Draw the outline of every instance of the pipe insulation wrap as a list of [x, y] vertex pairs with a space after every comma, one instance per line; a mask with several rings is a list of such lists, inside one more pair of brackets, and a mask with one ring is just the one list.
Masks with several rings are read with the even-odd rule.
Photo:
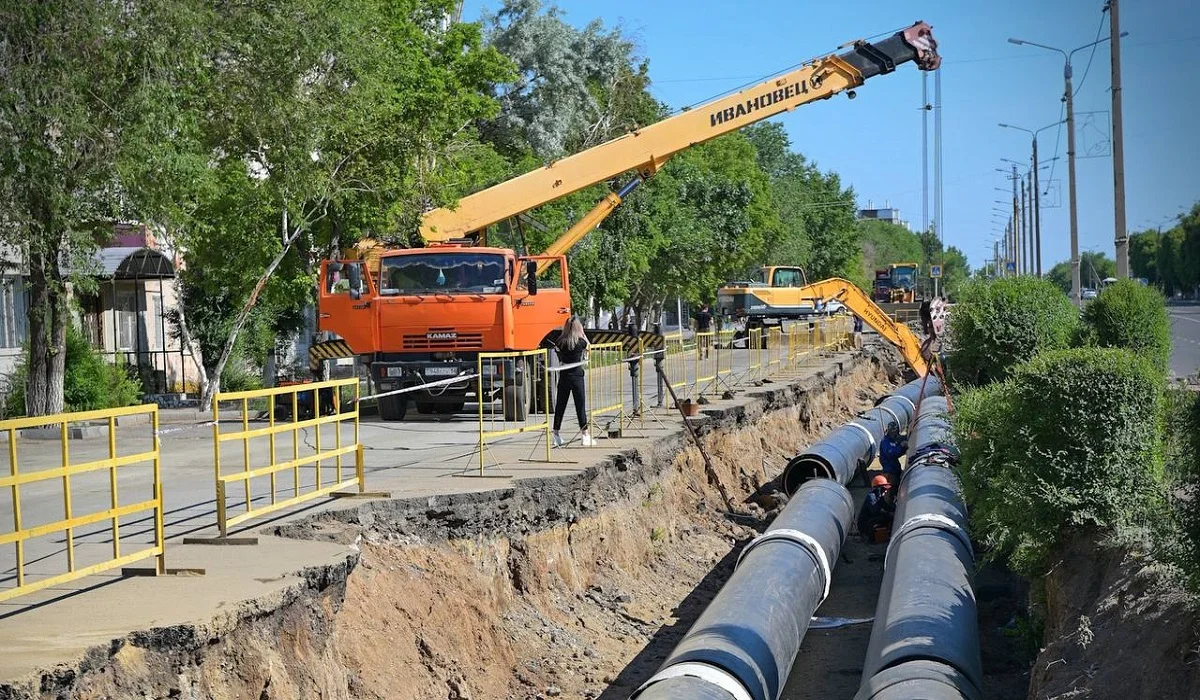
[[[811, 480], [799, 489], [763, 535], [750, 542], [740, 557], [735, 571], [661, 667], [658, 673], [632, 696], [642, 700], [662, 700], [684, 698], [720, 698], [728, 700], [739, 697], [716, 685], [704, 695], [687, 694], [674, 668], [684, 665], [688, 669], [711, 666], [738, 680], [750, 700], [776, 700], [787, 679], [810, 621], [829, 585], [830, 567], [837, 561], [855, 511], [853, 500], [846, 488], [833, 480]], [[686, 674], [691, 688], [697, 676]]]
[[863, 698], [877, 700], [982, 700], [982, 696], [976, 692], [971, 683], [960, 673], [950, 666], [929, 660], [914, 660], [892, 667], [870, 678], [856, 696], [856, 700]]
[[848, 485], [861, 468], [867, 466], [876, 456], [889, 422], [894, 419], [902, 432], [907, 430], [914, 418], [917, 403], [941, 390], [942, 385], [935, 377], [911, 382], [846, 424], [841, 426], [803, 452], [792, 458], [785, 468], [782, 480], [782, 489], [789, 495], [794, 494], [801, 484], [814, 479], [832, 479]]
[[919, 407], [919, 415], [911, 425], [908, 438], [909, 446], [906, 458], [909, 464], [919, 461], [922, 455], [936, 451], [940, 451], [957, 459], [957, 451], [954, 445], [949, 414], [949, 403], [943, 396], [924, 398]]

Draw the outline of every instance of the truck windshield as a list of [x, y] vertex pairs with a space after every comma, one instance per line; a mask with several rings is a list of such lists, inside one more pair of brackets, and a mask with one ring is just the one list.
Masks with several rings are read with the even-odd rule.
[[893, 286], [903, 289], [911, 289], [915, 288], [916, 280], [916, 274], [914, 269], [907, 267], [902, 268], [896, 268], [893, 273]]
[[385, 295], [450, 293], [499, 294], [505, 290], [505, 261], [502, 255], [465, 252], [411, 254], [383, 257], [382, 262], [382, 291]]

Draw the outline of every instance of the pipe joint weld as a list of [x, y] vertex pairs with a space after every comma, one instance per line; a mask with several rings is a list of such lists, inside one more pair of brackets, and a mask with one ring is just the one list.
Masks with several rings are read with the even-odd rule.
[[754, 548], [772, 540], [784, 540], [793, 542], [798, 544], [811, 554], [817, 562], [823, 578], [823, 593], [821, 598], [822, 602], [828, 597], [831, 585], [832, 570], [829, 558], [821, 544], [814, 538], [806, 533], [791, 529], [782, 528], [768, 531], [758, 536], [745, 546], [739, 555], [737, 565], [741, 564], [742, 559]]
[[885, 412], [890, 415], [892, 419], [897, 423], [897, 427], [902, 426], [902, 422], [897, 414], [889, 408], [881, 404], [870, 410], [876, 410], [881, 412]]
[[636, 698], [651, 685], [671, 678], [686, 677], [696, 678], [719, 688], [730, 695], [735, 700], [753, 700], [751, 694], [737, 677], [721, 668], [703, 662], [685, 662], [662, 669], [640, 687], [630, 698]]
[[940, 514], [928, 513], [914, 516], [906, 521], [898, 528], [894, 530], [885, 553], [885, 570], [890, 564], [890, 556], [896, 542], [905, 534], [910, 531], [927, 527], [951, 533], [961, 541], [971, 553], [973, 559], [973, 549], [968, 533], [950, 518]]
[[869, 463], [874, 460], [877, 454], [877, 447], [875, 439], [873, 435], [869, 429], [855, 421], [851, 421], [845, 425], [857, 428], [866, 435], [870, 445], [870, 451], [866, 458], [866, 462]]

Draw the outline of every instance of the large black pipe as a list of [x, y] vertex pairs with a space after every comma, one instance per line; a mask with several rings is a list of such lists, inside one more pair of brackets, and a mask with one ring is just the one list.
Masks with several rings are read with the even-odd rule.
[[934, 451], [942, 453], [944, 458], [957, 459], [957, 451], [953, 443], [949, 413], [949, 405], [946, 398], [939, 396], [924, 398], [920, 405], [920, 415], [909, 431], [909, 445], [906, 457], [909, 464], [922, 461], [922, 456]]
[[880, 700], [978, 700], [982, 698], [968, 679], [952, 667], [938, 662], [918, 659], [906, 662], [887, 669], [870, 678], [857, 696]]
[[834, 431], [789, 461], [782, 478], [782, 487], [785, 493], [792, 494], [804, 483], [813, 479], [833, 479], [844, 485], [849, 484], [860, 468], [870, 463], [875, 457], [889, 422], [896, 421], [901, 431], [905, 431], [914, 418], [916, 407], [927, 397], [932, 397], [941, 391], [942, 385], [934, 376], [928, 376], [905, 385], [870, 409]]
[[786, 681], [813, 614], [828, 593], [831, 575], [853, 517], [853, 500], [845, 487], [831, 480], [813, 480], [800, 488], [764, 534], [754, 539], [742, 552], [736, 570], [659, 670], [633, 697], [639, 700], [695, 699], [712, 700], [776, 700]]
[[949, 467], [958, 459], [949, 441], [946, 401], [939, 396], [923, 399], [916, 423], [910, 430], [909, 459], [898, 490], [894, 530], [885, 559], [885, 572], [864, 667], [864, 681], [855, 700], [894, 700], [899, 698], [972, 699], [981, 696], [982, 674], [975, 601], [971, 577], [974, 557], [967, 529], [967, 513], [957, 478]]

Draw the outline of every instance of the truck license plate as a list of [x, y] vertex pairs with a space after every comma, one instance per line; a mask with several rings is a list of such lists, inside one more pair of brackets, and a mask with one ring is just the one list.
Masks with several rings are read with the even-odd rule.
[[425, 368], [424, 373], [426, 376], [447, 377], [453, 377], [458, 375], [458, 368], [450, 366], [451, 367], [429, 367]]

